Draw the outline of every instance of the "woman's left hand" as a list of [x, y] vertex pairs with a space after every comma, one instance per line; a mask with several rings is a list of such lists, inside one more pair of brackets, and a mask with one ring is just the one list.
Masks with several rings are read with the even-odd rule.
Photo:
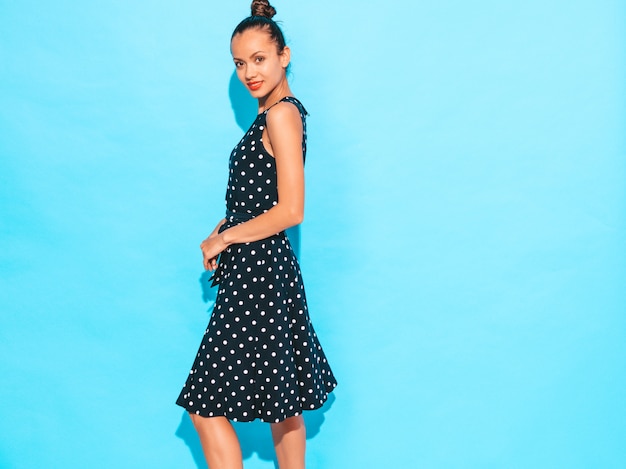
[[203, 255], [203, 264], [206, 270], [213, 271], [217, 268], [217, 259], [219, 255], [227, 246], [221, 235], [214, 231], [210, 236], [205, 239], [200, 245]]

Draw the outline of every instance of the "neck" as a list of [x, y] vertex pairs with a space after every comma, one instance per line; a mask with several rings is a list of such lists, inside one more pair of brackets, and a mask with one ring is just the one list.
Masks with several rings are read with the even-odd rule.
[[259, 109], [258, 113], [261, 113], [282, 99], [287, 96], [291, 96], [292, 94], [286, 79], [285, 79], [271, 92], [266, 96], [258, 99]]

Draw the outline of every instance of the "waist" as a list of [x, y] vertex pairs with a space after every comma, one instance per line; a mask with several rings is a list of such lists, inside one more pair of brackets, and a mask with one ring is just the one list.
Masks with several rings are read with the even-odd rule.
[[235, 223], [242, 223], [250, 220], [256, 217], [258, 214], [247, 213], [237, 212], [226, 210], [226, 214], [225, 217], [228, 222]]
[[[230, 210], [226, 210], [225, 219], [225, 223], [220, 227], [219, 232], [221, 232], [237, 225], [251, 220], [265, 212], [256, 213], [236, 212]], [[279, 232], [271, 236], [279, 236], [286, 237], [284, 230]]]

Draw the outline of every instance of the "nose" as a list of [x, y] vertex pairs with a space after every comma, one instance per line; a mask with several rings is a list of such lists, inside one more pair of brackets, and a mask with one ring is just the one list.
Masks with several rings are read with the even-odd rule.
[[255, 67], [251, 65], [247, 65], [244, 73], [246, 81], [251, 81], [256, 75], [256, 71]]

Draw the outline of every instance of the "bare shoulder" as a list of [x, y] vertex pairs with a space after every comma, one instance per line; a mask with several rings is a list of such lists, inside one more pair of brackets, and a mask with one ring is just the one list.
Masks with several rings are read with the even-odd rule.
[[302, 128], [302, 120], [300, 111], [296, 105], [287, 101], [283, 101], [276, 104], [268, 111], [266, 121], [267, 119], [268, 130], [273, 127], [283, 129], [288, 128], [292, 128], [296, 130]]

